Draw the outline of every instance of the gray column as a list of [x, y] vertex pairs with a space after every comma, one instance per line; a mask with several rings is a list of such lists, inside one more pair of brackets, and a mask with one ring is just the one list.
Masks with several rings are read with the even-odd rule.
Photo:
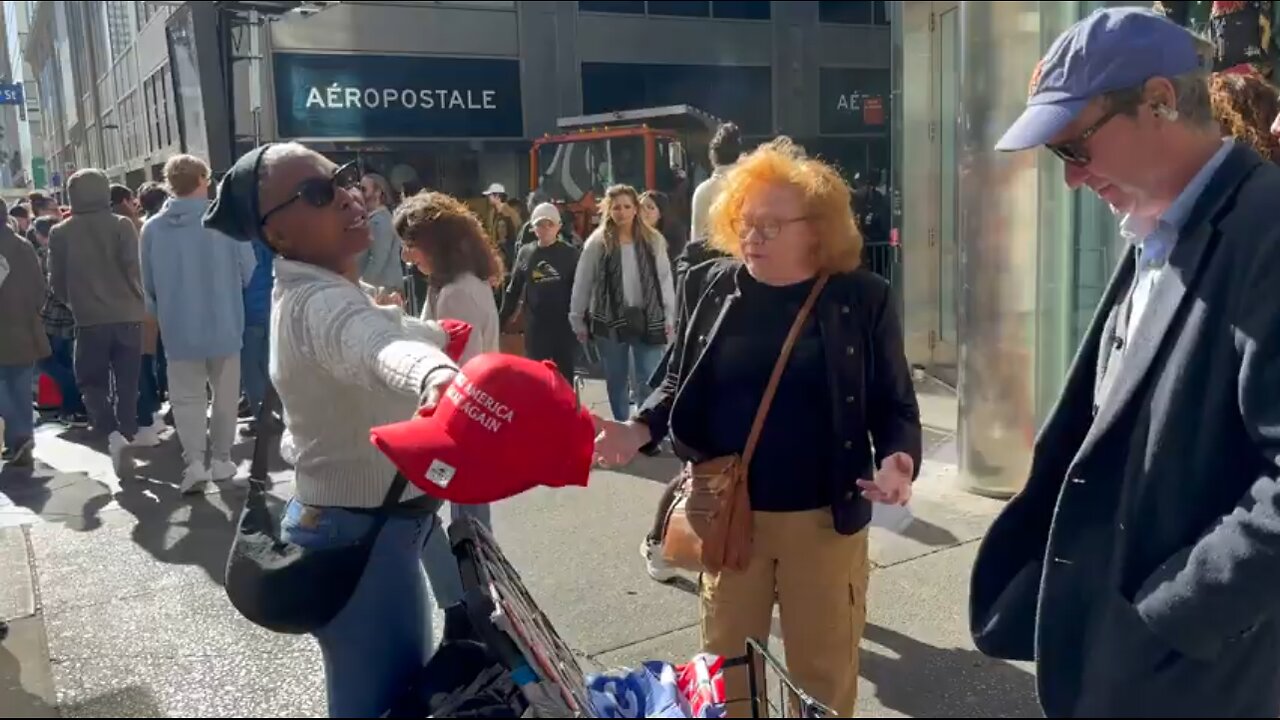
[[[518, 25], [521, 68], [521, 90], [526, 136], [535, 137], [554, 131], [564, 103], [562, 95], [571, 93], [577, 86], [576, 58], [574, 72], [568, 75], [559, 67], [567, 45], [572, 52], [573, 42], [565, 42], [561, 39], [573, 34], [561, 31], [563, 6], [577, 3], [551, 2], [518, 3]], [[577, 11], [570, 7], [570, 15]]]
[[777, 133], [798, 137], [815, 136], [819, 133], [819, 114], [818, 2], [774, 2], [772, 6], [774, 50], [773, 69], [774, 127]]

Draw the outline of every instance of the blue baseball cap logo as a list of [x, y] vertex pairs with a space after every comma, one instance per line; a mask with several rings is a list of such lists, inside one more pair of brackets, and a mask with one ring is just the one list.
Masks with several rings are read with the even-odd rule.
[[1093, 98], [1109, 92], [1137, 87], [1154, 77], [1174, 77], [1206, 68], [1206, 60], [1198, 50], [1198, 40], [1192, 33], [1150, 9], [1130, 7], [1100, 9], [1075, 24], [1058, 37], [1033, 70], [1026, 108], [995, 146], [999, 151], [1019, 151], [1045, 145], [1070, 125]]

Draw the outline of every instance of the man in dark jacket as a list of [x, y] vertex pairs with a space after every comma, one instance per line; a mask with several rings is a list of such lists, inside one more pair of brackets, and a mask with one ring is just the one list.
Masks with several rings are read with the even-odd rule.
[[1059, 37], [1035, 71], [1027, 109], [996, 146], [1009, 151], [1046, 146], [1064, 160], [1068, 186], [1088, 186], [1120, 213], [1133, 250], [1125, 253], [1071, 368], [1061, 396], [1036, 440], [1026, 489], [1004, 509], [980, 547], [973, 574], [969, 620], [976, 646], [994, 657], [1037, 661], [1040, 702], [1049, 717], [1280, 717], [1280, 357], [1280, 226], [1274, 222], [1274, 205], [1280, 194], [1280, 169], [1219, 135], [1208, 100], [1206, 52], [1188, 32], [1146, 9], [1113, 8], [1093, 14]]
[[[6, 224], [0, 228], [0, 258], [9, 270], [0, 286], [0, 336], [0, 417], [4, 422], [4, 461], [17, 465], [30, 465], [34, 448], [34, 434], [32, 408], [32, 387], [35, 364], [50, 353], [49, 345], [40, 316], [40, 311], [45, 299], [45, 281], [35, 250]], [[0, 216], [6, 212], [0, 200]]]

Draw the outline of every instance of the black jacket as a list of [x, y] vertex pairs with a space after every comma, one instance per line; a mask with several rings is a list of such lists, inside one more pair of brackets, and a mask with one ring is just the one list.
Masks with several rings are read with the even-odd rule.
[[1184, 224], [1109, 391], [1094, 411], [1099, 362], [1115, 342], [1116, 311], [1135, 275], [1134, 253], [1125, 253], [1070, 370], [1061, 395], [1036, 440], [1026, 489], [1006, 506], [980, 546], [973, 572], [969, 619], [977, 648], [992, 656], [1037, 662], [1040, 702], [1049, 717], [1280, 717], [1280, 358], [1280, 228], [1274, 212], [1280, 193], [1280, 169], [1238, 145], [1215, 173]]
[[[855, 480], [871, 478], [878, 462], [899, 451], [911, 455], [918, 473], [922, 451], [922, 435], [918, 405], [903, 347], [902, 332], [887, 282], [866, 270], [832, 276], [814, 308], [826, 351], [828, 382], [831, 392], [825, 407], [815, 402], [814, 412], [831, 412], [837, 445], [831, 448], [833, 466], [847, 471], [830, 489], [836, 529], [843, 534], [856, 534], [870, 522], [871, 506], [861, 496]], [[691, 463], [709, 459], [681, 441], [702, 415], [692, 411], [696, 404], [715, 401], [701, 397], [701, 359], [716, 340], [716, 330], [739, 296], [738, 277], [745, 269], [740, 259], [722, 258], [690, 268], [683, 286], [675, 341], [669, 349], [665, 378], [641, 409], [636, 419], [648, 425], [655, 443], [671, 433], [678, 456]]]

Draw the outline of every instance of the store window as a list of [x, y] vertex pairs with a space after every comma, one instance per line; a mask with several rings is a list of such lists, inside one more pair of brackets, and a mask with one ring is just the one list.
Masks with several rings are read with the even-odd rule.
[[771, 18], [771, 2], [760, 0], [737, 1], [739, 2], [718, 1], [712, 2], [712, 10], [714, 18], [758, 20], [767, 20]]
[[123, 0], [109, 0], [104, 5], [107, 20], [111, 50], [111, 57], [117, 57], [125, 52], [132, 42], [133, 33], [131, 32], [130, 11], [130, 3]]
[[621, 0], [580, 0], [579, 5], [579, 10], [587, 12], [619, 13], [632, 14], [644, 14], [646, 3], [642, 0], [635, 1]]
[[690, 17], [709, 17], [711, 13], [711, 2], [683, 1], [665, 1], [649, 0], [648, 5], [648, 12], [652, 15]]
[[149, 151], [154, 153], [165, 149], [177, 141], [178, 136], [176, 111], [171, 87], [169, 67], [167, 63], [145, 80], [143, 84], [147, 123], [150, 134]]
[[140, 32], [160, 10], [161, 2], [148, 2], [138, 1], [133, 4], [135, 4], [135, 16], [137, 19], [137, 28]]
[[772, 71], [770, 67], [686, 65], [653, 65], [610, 63], [583, 63], [582, 68], [583, 109], [586, 114], [683, 104], [692, 105], [721, 118], [737, 122], [748, 135], [773, 135]]
[[884, 3], [877, 3], [858, 1], [821, 1], [819, 5], [819, 22], [830, 23], [870, 25], [875, 23], [876, 11], [873, 5], [880, 5]]

